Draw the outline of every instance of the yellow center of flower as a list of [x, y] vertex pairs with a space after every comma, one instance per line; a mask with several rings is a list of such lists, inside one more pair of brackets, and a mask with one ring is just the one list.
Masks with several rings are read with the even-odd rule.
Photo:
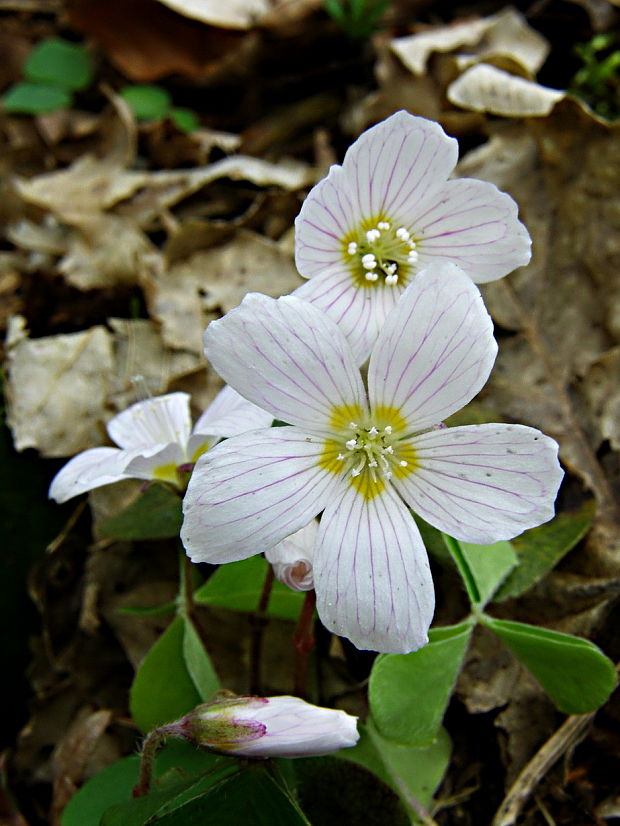
[[340, 431], [335, 437], [326, 441], [320, 464], [326, 470], [341, 475], [363, 495], [366, 500], [370, 500], [382, 492], [392, 478], [402, 478], [413, 472], [417, 465], [415, 452], [409, 441], [402, 441], [407, 429], [405, 421], [396, 409], [383, 407], [375, 410], [370, 416], [358, 409], [356, 418], [345, 419], [346, 414], [354, 412], [352, 408], [334, 408], [332, 420], [335, 430]]
[[419, 240], [413, 237], [409, 229], [390, 220], [385, 216], [380, 214], [364, 221], [348, 234], [342, 242], [343, 257], [352, 274], [356, 286], [370, 288], [381, 285], [405, 287], [417, 269]]

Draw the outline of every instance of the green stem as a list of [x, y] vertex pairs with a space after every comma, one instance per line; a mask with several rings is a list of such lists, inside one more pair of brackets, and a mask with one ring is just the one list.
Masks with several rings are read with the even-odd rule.
[[204, 648], [208, 653], [208, 642], [204, 631], [198, 618], [196, 604], [194, 598], [194, 571], [193, 564], [181, 546], [179, 553], [180, 568], [179, 573], [179, 591], [177, 599], [177, 614], [183, 618], [192, 625], [201, 641]]
[[462, 552], [459, 542], [455, 539], [445, 534], [442, 534], [444, 541], [452, 557], [463, 580], [468, 595], [471, 602], [474, 606], [481, 603], [481, 596], [474, 577], [468, 564]]
[[179, 733], [178, 728], [173, 724], [165, 726], [161, 726], [148, 734], [143, 743], [140, 758], [141, 760], [140, 765], [139, 780], [132, 792], [132, 796], [136, 798], [144, 796], [149, 793], [151, 786], [156, 756], [157, 752], [165, 740], [169, 737], [174, 736], [178, 737]]

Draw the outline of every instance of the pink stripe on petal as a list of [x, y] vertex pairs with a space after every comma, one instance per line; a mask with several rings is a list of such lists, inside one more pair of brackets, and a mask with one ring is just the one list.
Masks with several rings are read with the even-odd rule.
[[469, 179], [462, 179], [448, 182], [423, 213], [416, 214], [415, 206], [406, 218], [407, 224], [421, 240], [419, 246], [420, 264], [439, 259], [450, 260], [462, 267], [476, 283], [481, 283], [497, 279], [528, 263], [531, 256], [531, 240], [526, 229], [517, 216], [517, 205], [510, 196], [499, 191], [494, 185], [487, 182]]
[[324, 625], [335, 633], [349, 638], [358, 648], [405, 654], [427, 643], [427, 633], [434, 611], [434, 592], [426, 552], [418, 530], [408, 510], [390, 487], [369, 502], [348, 484], [342, 494], [328, 504], [321, 520], [314, 563], [314, 573], [318, 613]]
[[274, 418], [314, 430], [329, 430], [334, 406], [356, 405], [366, 408], [366, 394], [350, 347], [336, 324], [316, 307], [292, 295], [276, 300], [253, 292], [247, 295], [240, 306], [221, 319], [210, 324], [205, 332], [205, 352], [214, 367], [227, 382], [255, 404], [273, 414]]
[[407, 422], [410, 430], [414, 431], [438, 424], [470, 401], [481, 389], [488, 377], [495, 359], [497, 346], [492, 334], [493, 325], [479, 292], [462, 270], [450, 263], [432, 264], [416, 277], [388, 316], [371, 356], [368, 375], [369, 395], [372, 407], [393, 407]]
[[411, 440], [419, 465], [412, 474], [393, 482], [406, 502], [429, 523], [456, 538], [473, 543], [488, 544], [513, 537], [552, 518], [554, 514], [554, 503], [563, 474], [557, 458], [558, 443], [536, 430], [522, 425], [487, 424], [474, 426], [458, 427], [423, 434]]
[[235, 561], [265, 551], [304, 526], [323, 509], [333, 493], [338, 477], [318, 466], [324, 447], [324, 440], [293, 427], [279, 427], [240, 435], [221, 443], [200, 458], [192, 474], [184, 502], [184, 520], [181, 536], [188, 554], [194, 561], [221, 562]]

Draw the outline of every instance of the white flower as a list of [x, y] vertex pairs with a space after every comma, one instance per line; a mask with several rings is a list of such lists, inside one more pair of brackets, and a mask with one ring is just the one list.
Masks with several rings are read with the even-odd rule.
[[343, 711], [316, 706], [294, 696], [242, 697], [220, 700], [199, 706], [179, 721], [164, 727], [172, 733], [176, 733], [197, 744], [228, 754], [258, 758], [279, 757], [300, 757], [321, 755], [355, 745], [359, 737], [356, 718]]
[[415, 275], [433, 261], [451, 261], [459, 265], [476, 283], [492, 281], [529, 262], [531, 241], [525, 227], [518, 221], [515, 201], [488, 182], [470, 179], [448, 180], [458, 158], [457, 140], [448, 137], [437, 123], [401, 111], [363, 133], [347, 152], [342, 165], [333, 165], [328, 175], [311, 190], [296, 220], [296, 265], [302, 275], [310, 280], [294, 293], [322, 308], [340, 325], [354, 350], [358, 363], [365, 361], [390, 309]]
[[475, 285], [455, 264], [432, 264], [412, 282], [388, 316], [370, 357], [366, 390], [352, 350], [335, 323], [318, 308], [292, 295], [277, 300], [250, 293], [240, 306], [206, 328], [205, 349], [212, 366], [232, 385], [288, 425], [231, 438], [198, 459], [184, 502], [185, 519], [181, 535], [188, 554], [195, 561], [218, 563], [239, 560], [275, 545], [323, 512], [315, 545], [313, 569], [319, 617], [329, 630], [350, 638], [357, 647], [389, 652], [408, 652], [425, 644], [434, 608], [433, 588], [426, 552], [408, 505], [429, 523], [458, 539], [483, 544], [514, 536], [551, 518], [561, 474], [555, 442], [534, 429], [518, 425], [490, 424], [442, 429], [441, 422], [477, 395], [490, 373], [497, 351], [490, 318]]
[[276, 578], [291, 589], [299, 591], [308, 591], [314, 588], [313, 570], [312, 563], [318, 530], [318, 523], [313, 519], [310, 523], [265, 552], [266, 559], [272, 565]]
[[183, 475], [200, 456], [222, 438], [233, 436], [253, 429], [269, 427], [273, 417], [242, 397], [230, 387], [225, 387], [217, 396], [192, 429], [188, 394], [179, 392], [147, 399], [133, 405], [110, 420], [107, 425], [109, 436], [120, 448], [103, 447], [86, 450], [69, 461], [53, 479], [49, 492], [50, 498], [63, 502], [84, 492], [127, 478], [164, 481], [179, 487], [183, 487]]

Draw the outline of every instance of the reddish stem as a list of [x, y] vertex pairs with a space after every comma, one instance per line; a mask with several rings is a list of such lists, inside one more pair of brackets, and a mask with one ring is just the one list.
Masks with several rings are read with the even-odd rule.
[[316, 595], [314, 589], [306, 592], [305, 598], [293, 637], [295, 652], [294, 693], [298, 696], [303, 698], [307, 697], [307, 684], [310, 653], [314, 646], [314, 637], [313, 630]]

